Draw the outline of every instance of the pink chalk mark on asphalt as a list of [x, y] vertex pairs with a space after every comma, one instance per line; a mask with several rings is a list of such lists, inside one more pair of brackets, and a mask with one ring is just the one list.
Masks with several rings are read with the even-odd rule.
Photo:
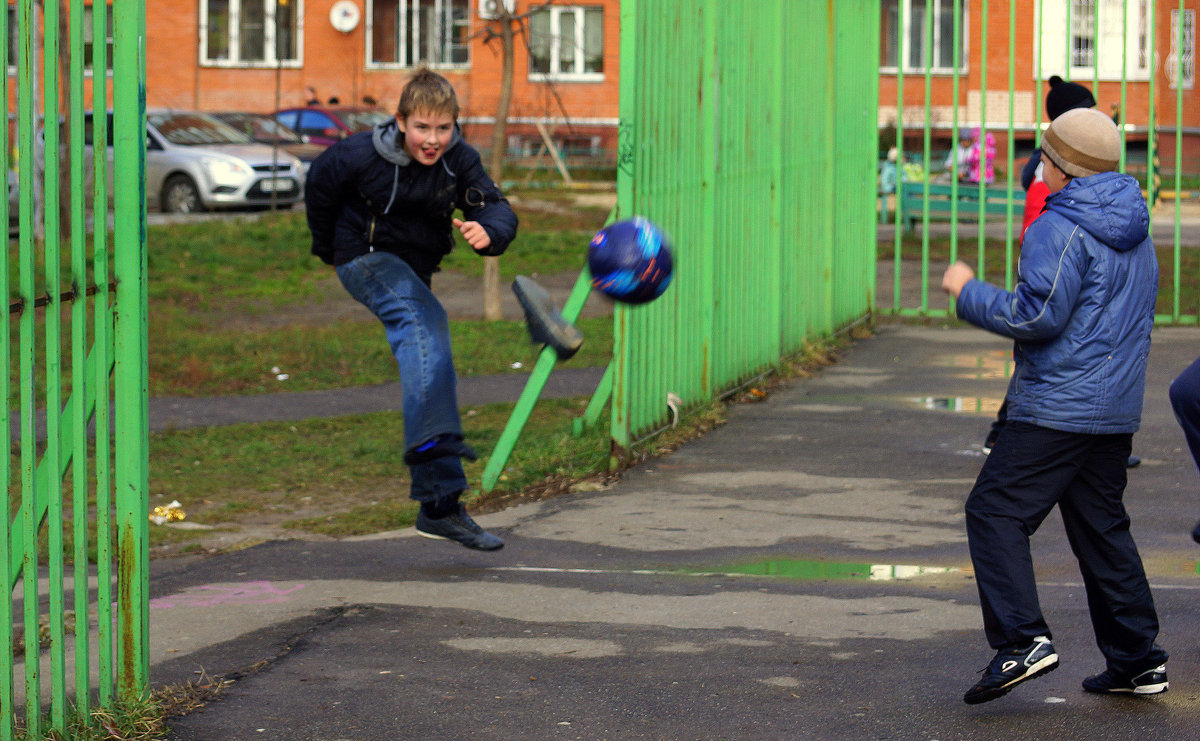
[[149, 605], [151, 609], [194, 608], [212, 607], [227, 605], [264, 605], [289, 601], [291, 593], [304, 588], [302, 583], [286, 589], [281, 589], [269, 581], [255, 581], [236, 585], [210, 584], [191, 588], [187, 591], [150, 600]]

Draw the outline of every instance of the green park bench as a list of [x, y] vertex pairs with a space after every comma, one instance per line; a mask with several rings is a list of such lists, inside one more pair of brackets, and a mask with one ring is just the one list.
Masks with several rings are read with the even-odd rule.
[[[951, 219], [953, 189], [957, 188], [957, 216], [959, 221], [976, 221], [979, 217], [980, 190], [978, 185], [960, 183], [956, 186], [950, 183], [930, 183], [905, 181], [900, 186], [900, 195], [897, 206], [906, 231], [911, 231], [917, 222], [923, 219], [927, 187], [928, 197], [929, 217], [931, 221], [947, 221]], [[996, 187], [985, 187], [983, 191], [984, 203], [984, 218], [1006, 215], [1008, 208], [1008, 192], [1006, 188]], [[1024, 193], [1018, 188], [1012, 193], [1012, 207], [1015, 221], [1020, 224], [1024, 206]]]

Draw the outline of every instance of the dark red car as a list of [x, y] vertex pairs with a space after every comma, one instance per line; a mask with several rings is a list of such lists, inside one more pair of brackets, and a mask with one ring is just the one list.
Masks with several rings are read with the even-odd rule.
[[370, 129], [394, 116], [380, 108], [321, 106], [309, 106], [284, 109], [275, 113], [275, 118], [292, 130], [308, 138], [311, 143], [327, 146], [353, 133]]

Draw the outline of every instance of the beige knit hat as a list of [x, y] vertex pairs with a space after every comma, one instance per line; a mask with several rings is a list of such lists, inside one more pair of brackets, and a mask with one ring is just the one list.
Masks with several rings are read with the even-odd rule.
[[1042, 138], [1041, 149], [1060, 170], [1074, 177], [1083, 177], [1116, 170], [1119, 162], [1121, 147], [1121, 138], [1116, 126], [1110, 117], [1095, 109], [1081, 108], [1067, 111], [1053, 121]]

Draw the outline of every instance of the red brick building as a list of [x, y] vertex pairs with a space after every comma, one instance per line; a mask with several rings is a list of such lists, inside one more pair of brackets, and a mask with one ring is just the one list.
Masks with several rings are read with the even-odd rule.
[[1006, 152], [1010, 112], [1009, 91], [1011, 67], [1013, 92], [1011, 113], [1017, 157], [1033, 145], [1036, 127], [1047, 123], [1043, 108], [1047, 79], [1054, 74], [1091, 87], [1099, 109], [1116, 115], [1125, 126], [1132, 164], [1143, 157], [1152, 99], [1159, 131], [1158, 155], [1167, 171], [1173, 170], [1177, 113], [1184, 137], [1184, 172], [1200, 172], [1200, 103], [1195, 90], [1195, 29], [1200, 0], [1171, 1], [1125, 0], [1019, 0], [987, 2], [985, 18], [979, 0], [959, 2], [959, 47], [955, 55], [955, 3], [951, 0], [882, 0], [880, 112], [881, 127], [897, 123], [897, 63], [904, 38], [903, 123], [914, 129], [911, 144], [918, 147], [926, 113], [925, 54], [931, 52], [929, 115], [940, 146], [948, 146], [954, 113], [955, 60], [958, 56], [958, 126], [975, 128], [983, 121], [997, 137], [998, 165]]
[[[499, 97], [502, 63], [497, 0], [155, 0], [147, 3], [147, 106], [205, 110], [269, 111], [306, 103], [310, 87], [322, 102], [334, 96], [342, 105], [373, 101], [391, 111], [410, 68], [423, 61], [447, 76], [457, 88], [462, 108], [461, 119], [471, 142], [488, 148]], [[509, 0], [509, 9], [521, 21], [515, 25], [514, 81], [510, 115], [510, 150], [540, 139], [534, 124], [540, 122], [572, 150], [616, 150], [619, 65], [619, 0], [558, 1], [548, 6], [540, 0]]]

